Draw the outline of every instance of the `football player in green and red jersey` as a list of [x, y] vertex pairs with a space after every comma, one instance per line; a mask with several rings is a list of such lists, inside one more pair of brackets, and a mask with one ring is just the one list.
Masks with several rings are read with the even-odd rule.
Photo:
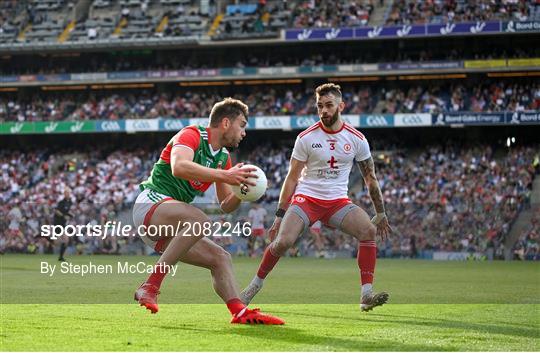
[[236, 210], [241, 201], [232, 192], [231, 185], [255, 185], [247, 179], [255, 176], [253, 168], [242, 168], [242, 164], [233, 165], [227, 148], [236, 148], [245, 136], [248, 116], [248, 107], [240, 101], [231, 98], [227, 98], [213, 106], [208, 127], [196, 126], [188, 126], [176, 134], [162, 151], [159, 159], [155, 164], [148, 179], [140, 185], [141, 192], [136, 200], [133, 210], [133, 218], [136, 228], [147, 230], [147, 234], [140, 234], [144, 242], [161, 254], [150, 276], [135, 292], [135, 300], [155, 314], [158, 310], [157, 298], [161, 284], [169, 269], [179, 261], [209, 269], [212, 276], [214, 289], [227, 305], [232, 317], [231, 323], [252, 324], [284, 324], [282, 319], [262, 313], [257, 309], [249, 309], [240, 300], [232, 265], [230, 254], [221, 247], [203, 236], [201, 230], [211, 221], [204, 212], [190, 204], [196, 196], [201, 195], [214, 183], [221, 209], [228, 213]]

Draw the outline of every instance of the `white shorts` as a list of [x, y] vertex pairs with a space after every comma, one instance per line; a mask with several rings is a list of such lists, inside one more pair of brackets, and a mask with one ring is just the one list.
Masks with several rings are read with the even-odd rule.
[[[132, 215], [135, 229], [139, 230], [142, 225], [148, 227], [151, 218], [156, 208], [162, 203], [168, 200], [172, 200], [173, 198], [149, 189], [144, 189], [138, 196], [134, 204]], [[156, 239], [151, 237], [145, 236], [138, 231], [137, 232], [145, 244], [146, 244], [156, 251], [161, 252], [164, 250], [162, 246], [166, 244], [166, 239]]]

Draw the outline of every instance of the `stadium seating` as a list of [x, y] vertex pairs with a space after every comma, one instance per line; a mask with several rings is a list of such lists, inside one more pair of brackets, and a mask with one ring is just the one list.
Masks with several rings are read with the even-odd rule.
[[[118, 119], [159, 118], [187, 118], [208, 116], [213, 103], [229, 94], [224, 93], [201, 91], [185, 92], [173, 94], [159, 94], [148, 91], [140, 91], [136, 93], [106, 92], [97, 96], [82, 94], [78, 96], [66, 95], [52, 95], [48, 97], [41, 93], [16, 100], [5, 97], [0, 97], [0, 121], [28, 121]], [[377, 114], [390, 113], [431, 113], [467, 111], [477, 112], [520, 111], [540, 109], [540, 86], [531, 80], [520, 83], [509, 83], [504, 81], [475, 84], [414, 85], [407, 88], [403, 86], [396, 88], [370, 86], [344, 87], [344, 98], [346, 105], [344, 113], [350, 114], [373, 113]], [[250, 108], [250, 116], [293, 115], [316, 114], [312, 92], [294, 92], [289, 87], [278, 87], [270, 90], [253, 88], [250, 94], [235, 93], [235, 97], [246, 102]]]
[[[485, 252], [492, 251], [500, 259], [504, 239], [521, 208], [527, 206], [531, 183], [535, 170], [530, 163], [539, 150], [538, 146], [496, 152], [488, 146], [462, 147], [451, 145], [433, 146], [418, 150], [396, 150], [376, 166], [390, 219], [396, 233], [386, 243], [379, 246], [380, 256], [395, 257], [421, 257], [436, 250], [447, 251]], [[47, 240], [39, 236], [39, 224], [51, 224], [51, 209], [67, 186], [73, 191], [75, 224], [84, 224], [114, 220], [122, 210], [128, 210], [137, 194], [137, 184], [146, 177], [158, 155], [159, 150], [138, 149], [112, 150], [103, 147], [93, 151], [71, 150], [55, 152], [45, 150], [29, 153], [0, 151], [0, 209], [7, 217], [0, 218], [0, 252], [25, 252], [29, 243], [44, 251], [49, 247]], [[277, 148], [265, 144], [241, 159], [260, 165], [269, 178], [269, 189], [265, 199], [266, 203], [276, 202], [287, 169], [292, 140]], [[311, 236], [304, 237], [296, 248], [305, 254], [317, 252], [320, 256], [333, 251], [355, 251], [355, 240], [327, 228], [323, 228], [322, 248], [318, 248]], [[538, 222], [534, 221], [523, 234], [517, 248], [524, 246], [523, 254], [531, 258], [538, 255]], [[373, 215], [369, 196], [364, 189], [350, 196]], [[101, 252], [106, 245], [97, 240], [84, 240], [81, 252]], [[415, 247], [410, 247], [413, 236]]]
[[[355, 51], [351, 53], [341, 53], [337, 55], [336, 51], [306, 49], [305, 51], [286, 56], [281, 50], [261, 54], [236, 52], [225, 55], [209, 55], [192, 51], [173, 51], [159, 57], [149, 56], [131, 56], [115, 55], [109, 60], [105, 60], [96, 53], [86, 53], [82, 56], [60, 58], [55, 56], [43, 56], [38, 62], [32, 57], [23, 56], [9, 62], [2, 71], [3, 75], [47, 74], [97, 72], [182, 70], [209, 68], [219, 69], [224, 68], [303, 66], [309, 66], [388, 63], [405, 63], [435, 61], [502, 59], [527, 58], [540, 58], [540, 49], [533, 46], [525, 48], [493, 48], [480, 52], [473, 50], [469, 51], [445, 50], [436, 52], [427, 47], [409, 52], [392, 50], [383, 52]], [[85, 21], [88, 26], [78, 23], [68, 40], [78, 40], [77, 36], [85, 37], [80, 39], [90, 41], [105, 37], [114, 31], [114, 20], [106, 17]], [[162, 32], [160, 36], [175, 36], [190, 30], [184, 25], [180, 25], [190, 16], [184, 16], [177, 26], [172, 19], [171, 25]], [[95, 35], [92, 40], [87, 38], [88, 31], [95, 28]], [[198, 17], [192, 17], [192, 21], [196, 21]]]
[[[278, 37], [280, 30], [287, 28], [332, 27], [354, 27], [367, 25], [376, 5], [374, 0], [352, 1], [348, 0], [332, 1], [262, 1], [254, 5], [230, 5], [225, 13], [217, 13], [215, 5], [203, 6], [193, 0], [94, 0], [88, 12], [73, 18], [75, 2], [63, 0], [38, 0], [16, 1], [2, 1], [0, 9], [2, 22], [0, 36], [0, 43], [23, 42], [27, 43], [46, 42], [56, 42], [72, 20], [76, 20], [75, 29], [67, 31], [67, 41], [72, 42], [118, 39], [125, 40], [162, 37], [205, 37], [210, 33], [213, 40]], [[481, 0], [472, 2], [456, 0], [442, 2], [411, 0], [397, 0], [386, 5], [384, 22], [374, 24], [402, 24], [502, 20], [518, 20], [539, 19], [540, 7], [527, 0], [511, 1], [495, 1]]]

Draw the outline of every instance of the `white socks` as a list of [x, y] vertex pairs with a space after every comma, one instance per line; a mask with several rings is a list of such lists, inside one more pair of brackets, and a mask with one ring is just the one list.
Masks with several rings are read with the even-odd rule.
[[251, 282], [253, 284], [259, 287], [262, 287], [264, 280], [265, 279], [260, 278], [256, 275], [255, 275]]
[[372, 293], [372, 284], [370, 283], [367, 284], [364, 284], [363, 283], [361, 293], [362, 291], [362, 296], [371, 295]]

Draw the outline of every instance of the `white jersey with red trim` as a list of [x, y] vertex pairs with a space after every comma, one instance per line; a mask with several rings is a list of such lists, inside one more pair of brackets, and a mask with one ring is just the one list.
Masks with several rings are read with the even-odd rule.
[[292, 157], [302, 162], [306, 162], [306, 166], [303, 170], [294, 194], [302, 194], [324, 200], [330, 200], [348, 197], [348, 187], [349, 177], [354, 161], [362, 161], [371, 157], [368, 141], [359, 131], [349, 124], [345, 123], [339, 131], [334, 132], [326, 130], [320, 122], [299, 133], [293, 149]]
[[267, 210], [261, 207], [259, 208], [253, 208], [249, 210], [248, 215], [249, 220], [250, 219], [251, 223], [251, 227], [254, 229], [264, 229], [264, 221], [267, 214]]

